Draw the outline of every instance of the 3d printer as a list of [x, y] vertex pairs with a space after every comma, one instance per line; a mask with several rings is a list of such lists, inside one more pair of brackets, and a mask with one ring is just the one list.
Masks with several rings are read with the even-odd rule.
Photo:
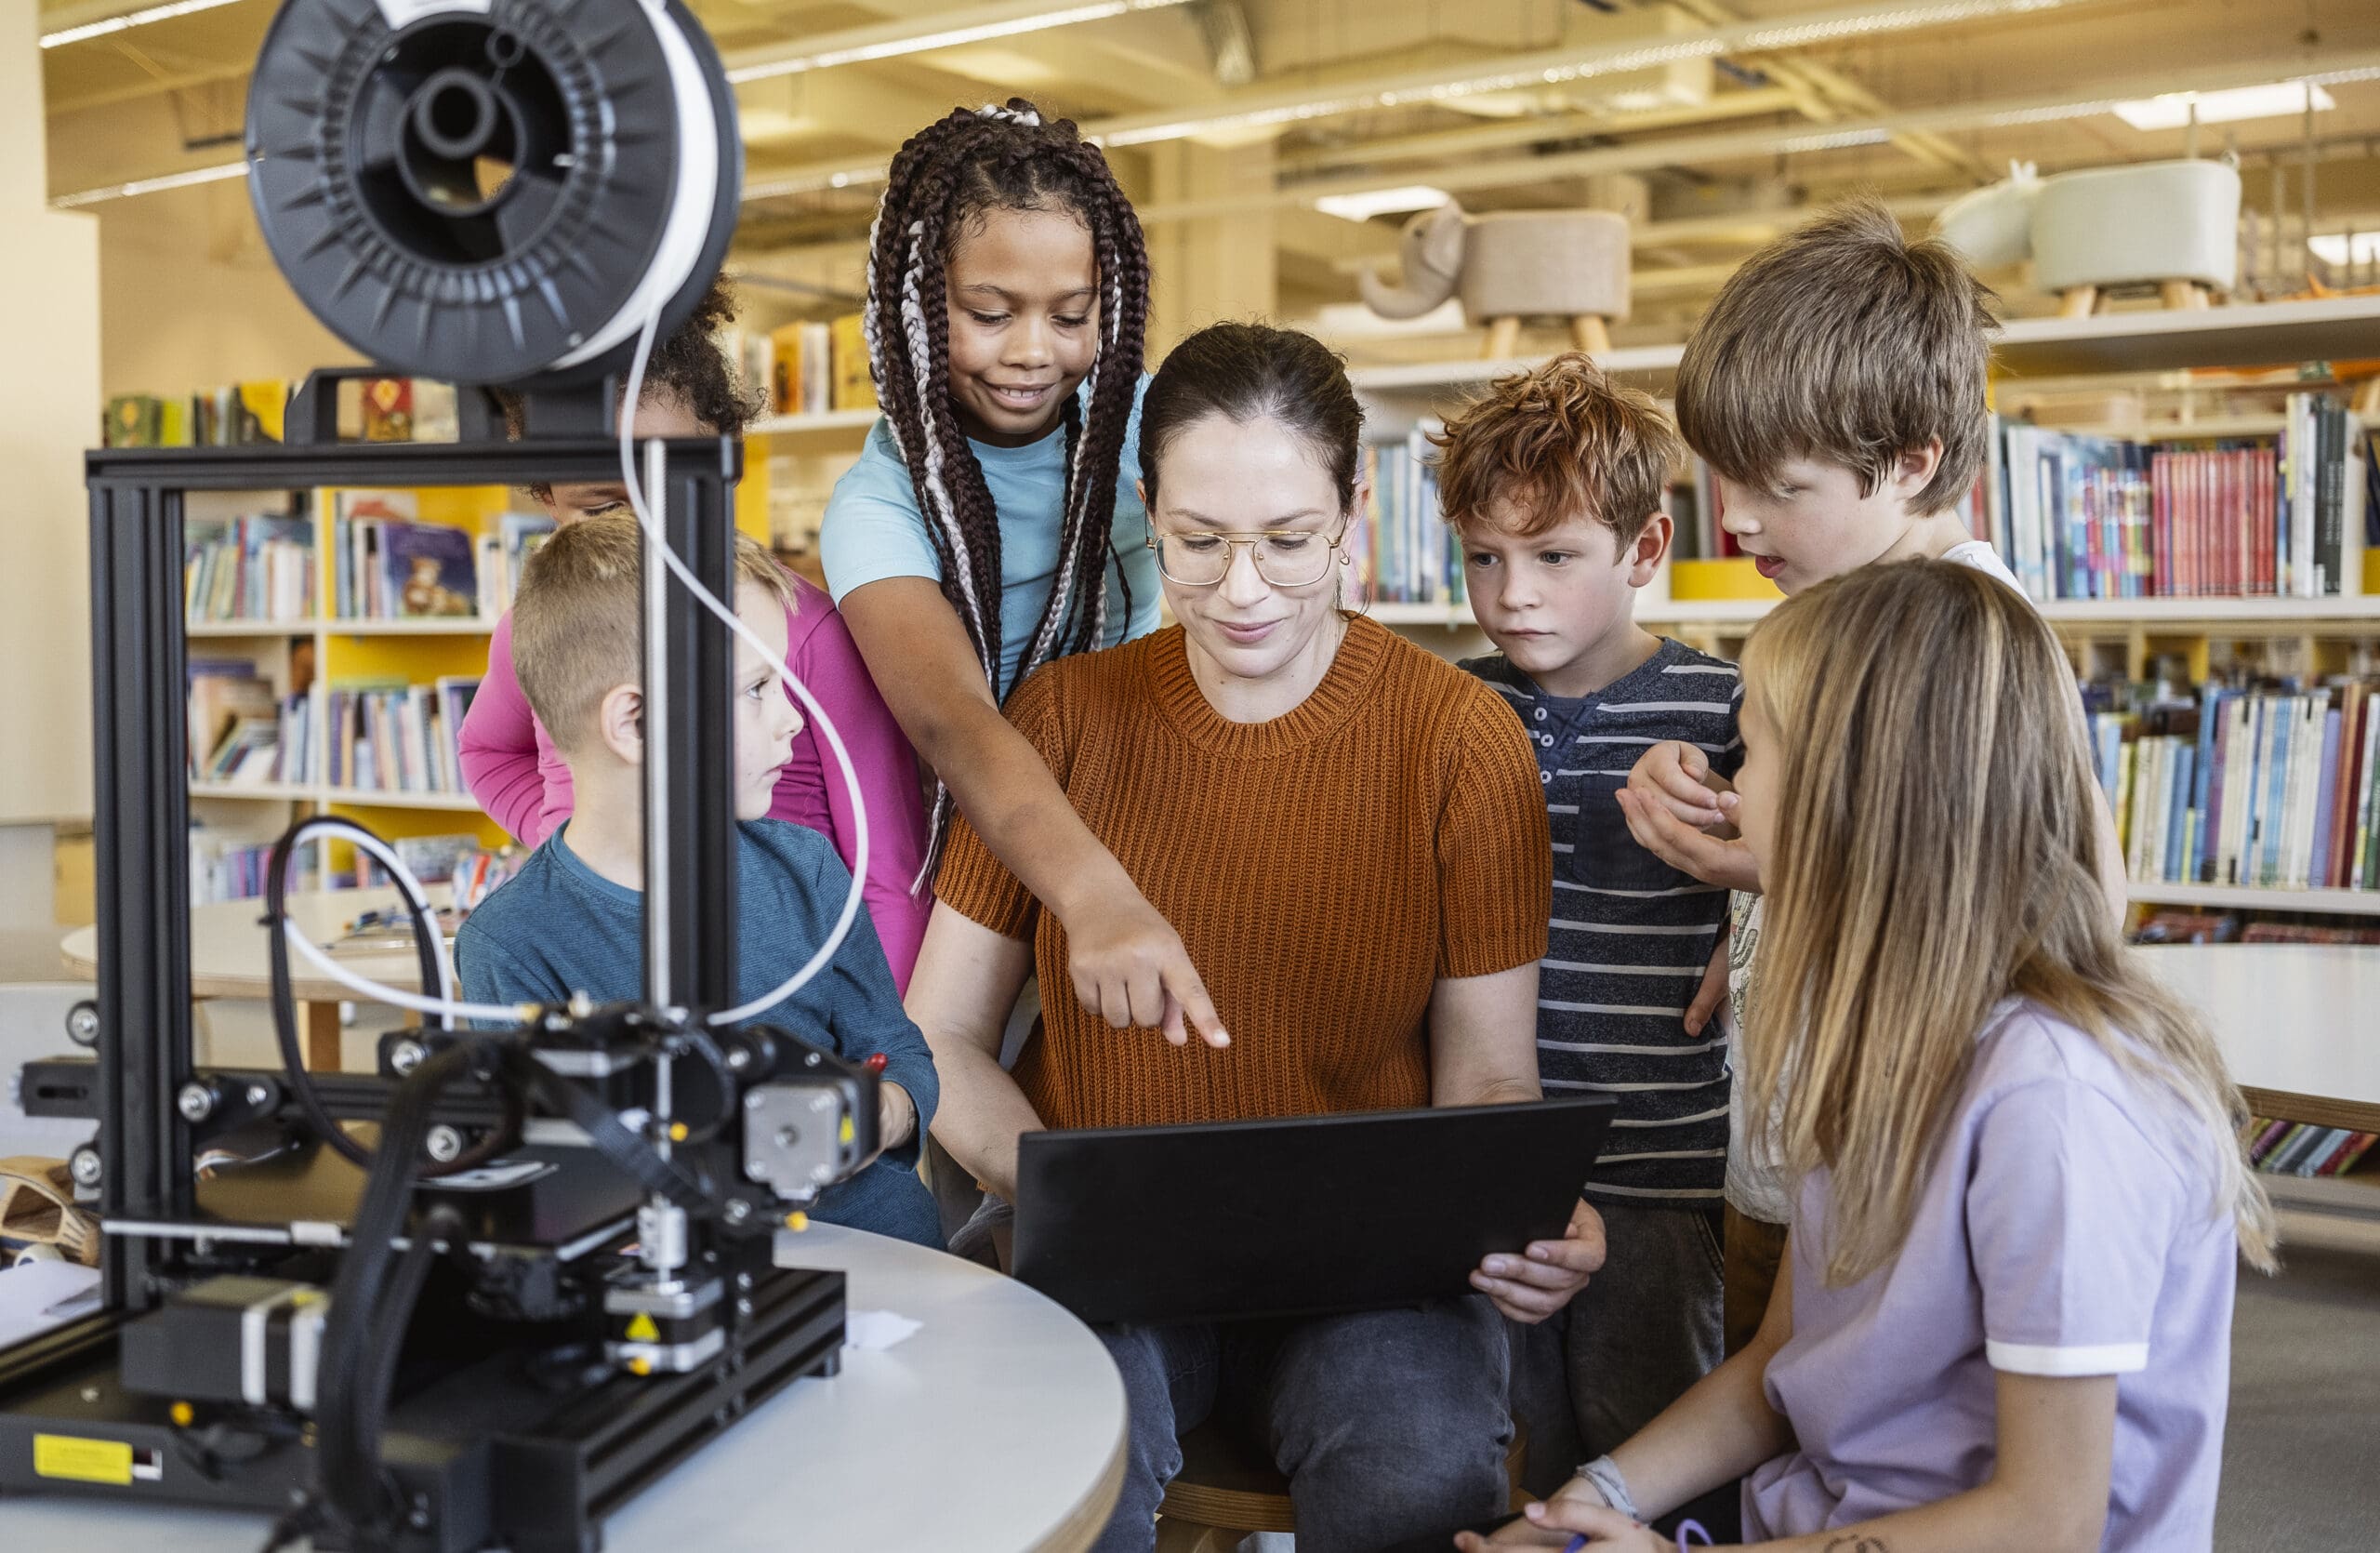
[[[707, 38], [675, 0], [286, 0], [261, 48], [245, 134], [254, 207], [285, 276], [321, 319], [383, 371], [525, 391], [528, 436], [509, 442], [470, 388], [459, 444], [338, 445], [333, 373], [309, 379], [279, 446], [95, 452], [89, 456], [100, 963], [95, 1057], [33, 1064], [21, 1086], [29, 1109], [98, 1123], [73, 1168], [104, 1224], [103, 1309], [0, 1354], [0, 1494], [55, 1493], [266, 1509], [320, 1547], [595, 1549], [604, 1516], [773, 1391], [837, 1366], [844, 1321], [841, 1275], [774, 1268], [773, 1241], [788, 1214], [874, 1156], [876, 1079], [733, 1002], [734, 942], [729, 618], [696, 595], [733, 595], [730, 495], [741, 451], [729, 440], [629, 444], [625, 415], [654, 338], [682, 322], [719, 268], [736, 214], [742, 166], [732, 97]], [[189, 978], [182, 513], [186, 491], [579, 482], [628, 478], [645, 521], [645, 1000], [637, 1006], [486, 1010], [460, 1024], [438, 929], [394, 854], [351, 820], [316, 816], [283, 837], [268, 897], [283, 1068], [245, 1072], [193, 1066]], [[414, 912], [425, 1023], [384, 1039], [377, 1075], [307, 1072], [295, 1038], [281, 863], [298, 840], [327, 827], [392, 866]], [[258, 1161], [199, 1177], [205, 1150]]]

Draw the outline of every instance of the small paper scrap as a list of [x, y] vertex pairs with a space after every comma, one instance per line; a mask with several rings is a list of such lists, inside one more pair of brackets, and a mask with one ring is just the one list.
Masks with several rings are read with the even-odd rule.
[[922, 1323], [890, 1310], [850, 1311], [845, 1318], [845, 1347], [855, 1351], [880, 1351], [897, 1345], [919, 1330]]

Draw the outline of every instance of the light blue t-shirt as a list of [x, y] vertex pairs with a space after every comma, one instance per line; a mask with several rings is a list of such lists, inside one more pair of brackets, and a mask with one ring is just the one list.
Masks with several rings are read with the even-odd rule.
[[[969, 439], [999, 516], [1001, 536], [1000, 684], [994, 688], [1005, 698], [1046, 605], [1055, 576], [1064, 481], [1063, 428], [1054, 426], [1046, 436], [1024, 447], [995, 446]], [[830, 593], [839, 606], [850, 593], [869, 583], [895, 577], [942, 577], [941, 564], [921, 514], [909, 473], [882, 419], [870, 430], [858, 462], [837, 482], [821, 528], [821, 556]], [[1110, 555], [1106, 568], [1108, 601], [1104, 647], [1147, 634], [1158, 625], [1159, 584], [1153, 554], [1147, 548], [1144, 511], [1134, 487], [1139, 472], [1140, 397], [1149, 379], [1142, 377], [1119, 460]]]

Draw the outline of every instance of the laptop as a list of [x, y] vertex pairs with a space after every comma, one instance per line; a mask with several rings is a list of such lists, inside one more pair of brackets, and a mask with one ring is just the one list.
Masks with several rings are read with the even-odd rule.
[[1488, 1253], [1517, 1253], [1532, 1241], [1561, 1237], [1606, 1134], [1613, 1103], [1605, 1095], [1507, 1105], [1329, 1115], [1174, 1126], [1028, 1133], [1022, 1137], [1013, 1246], [1014, 1275], [1088, 1322], [1154, 1324], [1384, 1308], [1470, 1294], [1469, 1274]]

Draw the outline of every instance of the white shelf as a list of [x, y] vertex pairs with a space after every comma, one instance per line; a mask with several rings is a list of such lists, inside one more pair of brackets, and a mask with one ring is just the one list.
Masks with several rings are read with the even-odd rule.
[[1474, 626], [1475, 622], [1467, 604], [1384, 602], [1373, 604], [1360, 612], [1385, 625], [1441, 626], [1455, 629]]
[[497, 622], [482, 617], [454, 617], [395, 618], [368, 618], [329, 617], [317, 623], [329, 634], [362, 637], [379, 636], [420, 636], [488, 635]]
[[388, 808], [447, 811], [477, 814], [481, 812], [479, 803], [469, 794], [342, 788], [321, 790], [318, 795], [324, 802]]
[[189, 622], [184, 634], [191, 639], [215, 638], [271, 638], [311, 633], [315, 622], [305, 617], [292, 620], [212, 620]]
[[[2066, 376], [2198, 367], [2285, 365], [2312, 360], [2361, 359], [2380, 355], [2380, 295], [2218, 307], [2201, 311], [2126, 311], [2074, 319], [2053, 317], [2009, 322], [1994, 343], [1994, 364], [2001, 372], [2020, 377]], [[1480, 387], [1499, 377], [1537, 366], [1545, 357], [1493, 361], [1458, 360], [1353, 368], [1347, 376], [1359, 392], [1406, 395]], [[1683, 351], [1680, 345], [1624, 347], [1596, 357], [1606, 371], [1619, 376], [1664, 376], [1674, 372]]]
[[2380, 917], [2380, 891], [2334, 888], [2303, 890], [2199, 883], [2134, 881], [2127, 883], [2128, 899], [2136, 904], [2196, 906], [2217, 909], [2254, 909]]
[[470, 617], [374, 618], [310, 617], [281, 621], [206, 621], [187, 623], [184, 635], [192, 639], [271, 638], [324, 632], [350, 636], [416, 636], [488, 635], [497, 622], [479, 616]]
[[1633, 615], [1640, 623], [1650, 625], [1690, 623], [1715, 624], [1752, 624], [1765, 616], [1778, 601], [1766, 599], [1694, 600], [1640, 600]]
[[774, 436], [801, 435], [820, 435], [856, 432], [865, 433], [880, 417], [880, 410], [870, 408], [767, 417], [754, 422], [747, 428], [747, 435]]
[[2253, 622], [2380, 621], [2380, 596], [2357, 596], [2324, 598], [2166, 598], [2053, 601], [2041, 606], [2043, 617], [2055, 623], [2137, 623], [2175, 626]]
[[2198, 311], [2128, 311], [2079, 318], [2024, 319], [2007, 325], [1995, 346], [1995, 363], [2008, 373], [2035, 376], [2175, 368], [2281, 365], [2315, 360], [2360, 359], [2380, 354], [2380, 296], [2360, 296], [2218, 307]]
[[[2326, 599], [2161, 599], [2054, 601], [2038, 606], [2043, 617], [2054, 624], [2140, 625], [2177, 630], [2197, 626], [2249, 623], [2307, 624], [2334, 621], [2380, 623], [2380, 595]], [[1638, 603], [1633, 616], [1642, 624], [1752, 624], [1764, 617], [1778, 600], [1645, 600]], [[1365, 613], [1386, 625], [1470, 627], [1475, 623], [1467, 604], [1375, 604]]]
[[[1441, 389], [1480, 389], [1497, 378], [1533, 369], [1549, 358], [1540, 356], [1490, 360], [1464, 359], [1350, 368], [1346, 376], [1357, 392], [1412, 392]], [[1666, 375], [1675, 372], [1684, 347], [1678, 344], [1620, 348], [1594, 357], [1599, 365], [1611, 375]]]
[[188, 788], [191, 797], [266, 802], [305, 801], [312, 796], [311, 789], [282, 783], [240, 783], [222, 781], [192, 781]]
[[193, 781], [187, 788], [192, 798], [268, 802], [333, 803], [392, 808], [472, 813], [481, 812], [479, 803], [469, 794], [315, 787], [275, 783], [241, 783]]
[[[2187, 422], [2176, 420], [2152, 420], [2135, 428], [2111, 429], [2100, 433], [2085, 427], [2074, 429], [2084, 434], [2103, 434], [2119, 441], [2143, 443], [2256, 438], [2280, 435], [2287, 428], [2287, 418], [2280, 413], [2201, 417]], [[2049, 426], [2047, 430], [2063, 431], [2067, 428]]]

